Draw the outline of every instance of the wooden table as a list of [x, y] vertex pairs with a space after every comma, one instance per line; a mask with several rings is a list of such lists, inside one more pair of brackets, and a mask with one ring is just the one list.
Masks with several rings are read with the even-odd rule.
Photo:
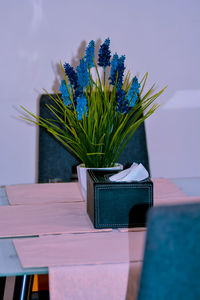
[[[106, 299], [106, 293], [112, 290], [113, 296], [110, 294], [108, 299], [115, 299], [122, 294], [126, 295], [136, 293], [137, 285], [139, 278], [137, 275], [141, 267], [143, 245], [145, 236], [145, 229], [139, 229], [134, 234], [116, 230], [102, 232], [98, 230], [94, 230], [85, 210], [85, 204], [81, 198], [76, 184], [69, 183], [61, 184], [47, 184], [4, 187], [0, 187], [0, 276], [22, 276], [25, 282], [29, 274], [45, 274], [50, 273], [50, 283], [51, 299], [61, 300], [61, 294], [59, 299], [55, 291], [62, 288], [54, 284], [62, 281], [54, 278], [65, 278], [66, 274], [69, 281], [64, 285], [68, 288], [72, 287], [70, 293], [70, 299], [73, 299], [72, 295], [79, 295], [79, 300], [84, 295], [78, 294], [84, 287], [92, 293], [93, 297], [101, 297], [98, 299]], [[191, 196], [190, 201], [198, 201], [198, 196], [200, 196], [200, 178], [182, 178], [178, 179], [172, 179], [173, 183], [183, 191], [177, 196], [173, 197], [173, 192], [170, 197], [170, 191], [162, 191], [168, 193], [168, 198], [170, 204], [174, 201], [180, 203], [187, 201], [187, 196]], [[59, 244], [66, 246], [57, 249], [53, 257], [52, 250], [46, 255], [46, 259], [39, 260], [40, 256], [47, 251], [45, 247], [52, 247]], [[139, 250], [133, 251], [133, 258], [130, 259], [130, 242], [136, 239], [139, 241]], [[97, 251], [101, 246], [100, 239], [109, 245], [105, 249], [105, 253]], [[98, 255], [92, 257], [90, 251], [92, 244]], [[80, 251], [76, 251], [82, 247], [82, 252], [88, 251], [89, 255], [80, 255]], [[69, 252], [63, 256], [62, 248]], [[88, 275], [87, 282], [80, 279]], [[102, 286], [98, 284], [99, 276], [101, 277]], [[70, 187], [69, 191], [65, 193], [65, 186]], [[135, 287], [132, 279], [132, 287], [130, 284], [130, 278], [134, 279]], [[31, 194], [27, 197], [27, 189]], [[113, 285], [112, 289], [106, 282]], [[112, 251], [117, 254], [112, 257]], [[130, 269], [130, 260], [133, 262]], [[134, 239], [129, 239], [131, 234]], [[166, 200], [166, 194], [162, 201]], [[102, 295], [98, 294], [101, 289]], [[126, 273], [128, 276], [121, 276]], [[20, 299], [23, 299], [23, 293]], [[20, 215], [23, 210], [24, 214]], [[79, 219], [77, 223], [77, 215]], [[20, 200], [20, 203], [15, 202]], [[124, 287], [127, 287], [124, 292]]]

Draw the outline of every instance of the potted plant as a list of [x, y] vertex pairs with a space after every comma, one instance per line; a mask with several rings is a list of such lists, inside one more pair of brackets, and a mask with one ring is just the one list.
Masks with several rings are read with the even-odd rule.
[[[95, 61], [95, 42], [91, 40], [86, 49], [84, 57], [81, 58], [76, 70], [67, 63], [60, 65], [64, 76], [60, 88], [61, 96], [55, 91], [55, 96], [50, 95], [45, 89], [45, 92], [53, 99], [53, 104], [46, 105], [53, 114], [56, 120], [44, 119], [32, 113], [22, 106], [21, 107], [26, 116], [20, 116], [27, 121], [43, 127], [67, 148], [71, 150], [82, 162], [81, 167], [90, 168], [106, 168], [115, 167], [119, 157], [131, 137], [140, 124], [152, 114], [157, 109], [159, 105], [153, 102], [163, 93], [165, 87], [155, 94], [154, 89], [154, 85], [144, 93], [145, 82], [147, 81], [148, 73], [144, 75], [140, 82], [136, 76], [132, 78], [129, 70], [125, 75], [125, 55], [119, 56], [116, 52], [111, 59], [110, 40], [108, 37], [101, 46], [99, 50], [97, 64]], [[102, 76], [100, 76], [99, 68], [102, 68]], [[78, 172], [80, 176], [80, 166]]]

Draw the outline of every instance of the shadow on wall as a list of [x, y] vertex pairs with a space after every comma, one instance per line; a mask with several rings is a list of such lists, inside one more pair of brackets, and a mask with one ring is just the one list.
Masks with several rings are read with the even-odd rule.
[[[55, 65], [52, 61], [51, 66], [54, 73], [55, 77], [53, 81], [52, 88], [53, 93], [58, 92], [59, 94], [59, 89], [63, 75], [61, 67], [59, 62], [55, 63]], [[78, 47], [76, 55], [72, 56], [70, 63], [70, 64], [75, 70], [79, 63], [80, 60], [84, 55], [87, 45], [85, 40], [83, 40], [80, 44], [80, 46]], [[36, 137], [36, 141], [35, 145], [36, 149], [35, 154], [36, 152], [35, 163], [35, 182], [38, 182], [38, 172], [39, 152], [39, 129], [37, 126]], [[98, 59], [98, 54], [101, 43], [102, 42], [100, 38], [95, 41], [95, 58], [96, 64]], [[39, 116], [40, 108], [40, 100], [41, 96], [40, 94], [37, 98], [37, 113]], [[68, 62], [67, 57], [66, 59], [67, 60], [62, 63]]]
[[[53, 82], [52, 89], [54, 91], [59, 92], [59, 89], [61, 81], [63, 78], [63, 76], [60, 64], [59, 62], [55, 64], [51, 63], [52, 68], [55, 75], [55, 78]], [[72, 56], [70, 64], [75, 70], [79, 64], [80, 59], [83, 57], [85, 52], [86, 48], [87, 45], [85, 40], [83, 40], [77, 50], [77, 54], [73, 56]], [[101, 40], [100, 38], [95, 41], [95, 62], [97, 63], [99, 49], [101, 44]], [[107, 74], [107, 78], [108, 80], [108, 76]], [[67, 60], [66, 62], [68, 62]], [[65, 63], [64, 61], [63, 63]]]
[[72, 57], [70, 65], [75, 69], [77, 69], [75, 68], [79, 65], [80, 57], [81, 59], [84, 55], [86, 48], [86, 42], [84, 39], [80, 44], [79, 49], [78, 47], [77, 53], [76, 55]]

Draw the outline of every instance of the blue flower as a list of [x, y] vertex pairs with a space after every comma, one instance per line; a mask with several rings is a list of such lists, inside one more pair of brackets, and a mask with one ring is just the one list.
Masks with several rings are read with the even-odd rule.
[[139, 96], [139, 91], [140, 83], [139, 85], [138, 80], [136, 76], [133, 79], [131, 86], [128, 92], [127, 96], [126, 100], [127, 98], [130, 107], [134, 107], [135, 104]]
[[84, 114], [86, 114], [87, 117], [88, 106], [87, 108], [87, 100], [85, 96], [83, 95], [82, 95], [80, 96], [76, 99], [77, 103], [76, 105], [77, 119], [80, 120], [81, 120]]
[[74, 69], [72, 69], [74, 68], [69, 65], [71, 64], [66, 63], [63, 65], [66, 76], [68, 76], [68, 78], [71, 84], [74, 88], [75, 90], [77, 86], [77, 82], [78, 78], [76, 73]]
[[129, 103], [125, 97], [126, 96], [126, 92], [122, 89], [121, 89], [117, 91], [116, 96], [117, 105], [116, 110], [121, 113], [128, 113], [130, 109], [129, 107]]
[[[67, 88], [65, 80], [63, 80], [62, 79], [61, 84], [59, 89], [62, 95], [61, 97], [63, 101], [64, 105], [69, 106], [72, 104], [71, 99], [70, 101], [70, 96]], [[69, 87], [71, 94], [72, 92], [71, 87], [69, 83]]]
[[117, 75], [118, 61], [119, 58], [117, 53], [116, 52], [113, 56], [111, 63], [110, 77], [109, 78], [110, 80], [112, 85], [115, 85], [116, 77]]
[[79, 87], [83, 88], [82, 89], [86, 88], [89, 83], [90, 85], [90, 78], [89, 73], [87, 68], [87, 64], [83, 58], [81, 60], [80, 58], [80, 63], [78, 67], [77, 68], [77, 72], [78, 80], [77, 82]]
[[90, 68], [94, 66], [94, 62], [93, 60], [95, 57], [95, 42], [92, 40], [91, 40], [86, 49], [85, 55], [85, 59], [88, 66], [89, 68], [90, 66]]
[[118, 88], [121, 88], [123, 83], [123, 77], [125, 68], [124, 64], [125, 60], [125, 55], [122, 55], [118, 60], [118, 70], [117, 68], [118, 74], [118, 81], [117, 85], [118, 83]]
[[74, 101], [75, 107], [77, 103], [77, 98], [83, 95], [83, 90], [81, 88], [77, 88], [75, 91], [73, 99]]
[[109, 48], [110, 44], [110, 40], [108, 37], [100, 47], [99, 52], [98, 65], [103, 67], [106, 68], [107, 66], [111, 66], [110, 65], [111, 52]]
[[123, 55], [119, 58], [117, 54], [118, 53], [115, 53], [111, 62], [111, 68], [110, 75], [109, 79], [111, 80], [111, 84], [114, 86], [116, 82], [116, 78], [117, 80], [117, 90], [120, 90], [122, 88], [123, 82], [123, 77], [125, 68], [124, 64], [125, 60], [125, 55]]

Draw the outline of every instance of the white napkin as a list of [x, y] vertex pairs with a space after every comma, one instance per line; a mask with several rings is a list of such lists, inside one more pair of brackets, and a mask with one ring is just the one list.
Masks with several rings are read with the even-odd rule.
[[149, 174], [142, 164], [133, 163], [130, 168], [124, 170], [116, 174], [109, 177], [109, 180], [112, 181], [122, 182], [141, 181], [149, 177]]

